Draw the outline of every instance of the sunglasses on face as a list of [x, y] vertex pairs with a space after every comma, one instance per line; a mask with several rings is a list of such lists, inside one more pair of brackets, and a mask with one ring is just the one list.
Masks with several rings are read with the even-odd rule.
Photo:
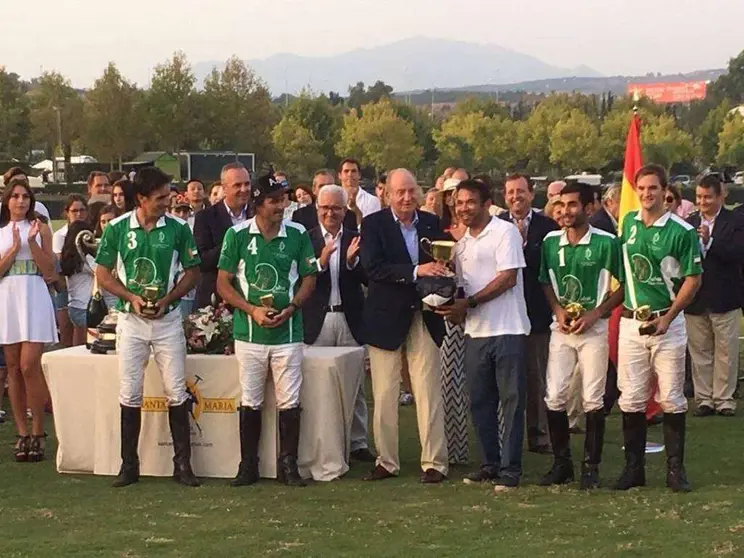
[[674, 203], [675, 199], [673, 196], [669, 196], [665, 198], [666, 203]]

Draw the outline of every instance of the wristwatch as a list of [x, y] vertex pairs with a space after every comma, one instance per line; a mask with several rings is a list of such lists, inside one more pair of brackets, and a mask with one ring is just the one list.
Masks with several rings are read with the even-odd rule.
[[468, 297], [467, 298], [467, 302], [468, 308], [474, 309], [478, 306], [478, 302], [476, 300], [474, 296], [470, 296]]

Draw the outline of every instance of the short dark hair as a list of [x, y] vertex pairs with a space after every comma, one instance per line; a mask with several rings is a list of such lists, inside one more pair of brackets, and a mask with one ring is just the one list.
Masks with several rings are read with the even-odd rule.
[[534, 185], [529, 175], [521, 173], [512, 173], [505, 178], [504, 183], [511, 181], [522, 180], [522, 179], [526, 181], [529, 191], [532, 192], [534, 188]]
[[719, 175], [714, 173], [710, 173], [703, 176], [698, 182], [698, 186], [702, 188], [709, 189], [713, 189], [716, 195], [716, 196], [720, 196], [722, 192], [722, 187], [721, 180]]
[[587, 206], [587, 205], [595, 203], [595, 190], [591, 185], [581, 182], [572, 182], [564, 186], [560, 193], [561, 197], [567, 194], [573, 194], [578, 193], [580, 202], [583, 208]]
[[195, 182], [201, 184], [203, 189], [206, 189], [205, 185], [201, 180], [194, 178], [192, 178], [186, 182], [186, 186], [188, 186], [188, 184]]
[[345, 158], [339, 163], [337, 171], [340, 174], [342, 170], [344, 165], [348, 163], [356, 165], [358, 171], [361, 175], [361, 166], [359, 162], [355, 159], [346, 157], [348, 158]]
[[489, 174], [482, 173], [484, 174], [479, 174], [472, 177], [472, 180], [476, 180], [476, 181], [484, 183], [491, 190], [493, 190], [494, 184], [492, 179]]
[[661, 166], [657, 164], [649, 164], [640, 168], [636, 173], [634, 180], [634, 184], [637, 184], [640, 179], [646, 176], [655, 176], [657, 177], [662, 188], [666, 189], [668, 186], [668, 182], [666, 170]]
[[472, 179], [468, 179], [460, 182], [456, 187], [456, 195], [461, 190], [466, 190], [478, 194], [480, 198], [481, 204], [491, 200], [491, 195], [490, 188], [484, 183], [478, 180]]
[[95, 180], [95, 178], [100, 177], [102, 176], [107, 178], [107, 180], [109, 179], [108, 174], [102, 171], [93, 171], [91, 172], [90, 172], [87, 179], [87, 183], [88, 187], [92, 186]]
[[145, 167], [138, 172], [133, 183], [133, 190], [136, 196], [148, 197], [154, 191], [165, 186], [169, 186], [173, 177], [160, 169], [155, 167]]
[[381, 173], [378, 177], [376, 183], [385, 185], [387, 181], [387, 173]]

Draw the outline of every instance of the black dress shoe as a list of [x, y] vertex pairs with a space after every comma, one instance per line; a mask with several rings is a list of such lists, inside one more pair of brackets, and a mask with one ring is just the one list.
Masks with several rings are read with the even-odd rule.
[[362, 477], [362, 481], [377, 481], [386, 479], [394, 477], [395, 475], [391, 473], [381, 465], [377, 465], [370, 473]]
[[446, 476], [438, 470], [431, 468], [429, 468], [421, 474], [420, 481], [425, 484], [435, 484], [440, 483], [446, 480]]
[[701, 405], [693, 412], [693, 416], [698, 417], [704, 417], [711, 416], [715, 414], [715, 412], [713, 408], [707, 405]]
[[717, 411], [717, 414], [721, 416], [728, 417], [734, 417], [736, 414], [734, 409], [722, 409]]
[[369, 449], [365, 447], [355, 450], [350, 453], [350, 459], [354, 461], [365, 462], [370, 462], [372, 463], [376, 461], [376, 456], [371, 453]]

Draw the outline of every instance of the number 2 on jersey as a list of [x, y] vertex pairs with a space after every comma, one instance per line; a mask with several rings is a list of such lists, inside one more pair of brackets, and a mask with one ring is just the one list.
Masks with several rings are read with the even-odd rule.
[[637, 227], [638, 226], [634, 225], [631, 228], [631, 233], [629, 238], [627, 242], [627, 244], [631, 245], [635, 243], [637, 232]]

